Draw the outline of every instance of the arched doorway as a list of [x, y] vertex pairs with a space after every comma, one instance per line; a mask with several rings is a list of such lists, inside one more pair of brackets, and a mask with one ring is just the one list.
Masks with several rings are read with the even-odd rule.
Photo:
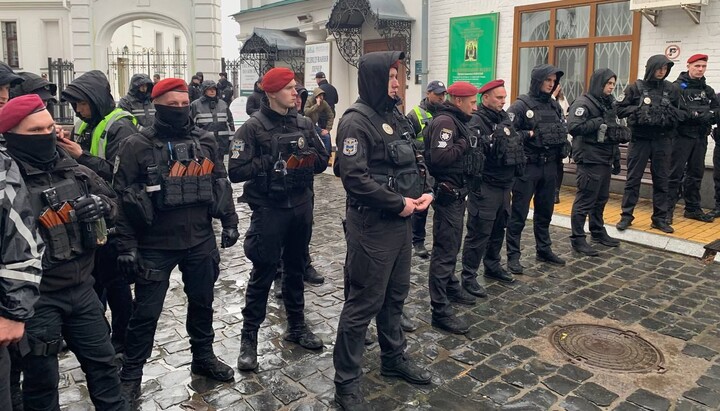
[[155, 19], [136, 20], [119, 27], [113, 35], [110, 45], [107, 50], [107, 77], [110, 82], [113, 96], [118, 99], [127, 92], [130, 87], [130, 81], [133, 75], [143, 73], [152, 78], [156, 73], [161, 78], [173, 77], [182, 78], [189, 81], [190, 75], [187, 52], [188, 42], [183, 31], [180, 27]]
[[108, 50], [114, 33], [122, 26], [136, 20], [154, 20], [179, 28], [187, 41], [186, 51], [189, 72], [202, 71], [209, 74], [208, 78], [213, 78], [220, 71], [221, 51], [221, 41], [220, 0], [134, 0], [134, 6], [118, 7], [117, 0], [73, 0], [70, 11], [73, 30], [73, 55], [76, 73], [82, 73], [93, 69], [108, 70]]

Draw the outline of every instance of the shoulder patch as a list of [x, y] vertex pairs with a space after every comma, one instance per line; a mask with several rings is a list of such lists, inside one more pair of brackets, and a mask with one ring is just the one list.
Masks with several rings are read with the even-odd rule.
[[618, 102], [622, 102], [624, 100], [625, 96], [624, 92], [623, 94], [620, 94], [617, 99]]
[[343, 140], [343, 155], [348, 156], [353, 156], [357, 153], [358, 149], [358, 145], [359, 143], [357, 138], [347, 137]]
[[579, 117], [583, 116], [585, 112], [585, 108], [583, 107], [579, 107], [575, 110], [574, 114]]
[[452, 138], [453, 132], [452, 130], [446, 128], [442, 128], [440, 138], [444, 141], [448, 141]]
[[533, 110], [527, 110], [525, 114], [528, 119], [532, 119], [534, 117], [534, 113]]
[[448, 145], [447, 141], [439, 141], [437, 147], [438, 148], [447, 148]]
[[244, 139], [238, 138], [239, 139], [234, 139], [233, 142], [231, 157], [232, 159], [236, 159], [240, 157], [240, 153], [245, 151], [245, 143]]
[[514, 121], [515, 115], [514, 113], [510, 112], [508, 112], [508, 117], [511, 122]]

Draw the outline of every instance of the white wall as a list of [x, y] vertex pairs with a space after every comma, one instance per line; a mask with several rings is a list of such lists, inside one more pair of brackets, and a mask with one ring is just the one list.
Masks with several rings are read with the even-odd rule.
[[[20, 66], [18, 71], [27, 71], [38, 73], [47, 72], [47, 57], [55, 58], [71, 59], [69, 20], [69, 10], [62, 8], [62, 0], [27, 1], [23, 2], [0, 0], [0, 21], [17, 21]], [[4, 52], [4, 44], [0, 43], [0, 59]]]

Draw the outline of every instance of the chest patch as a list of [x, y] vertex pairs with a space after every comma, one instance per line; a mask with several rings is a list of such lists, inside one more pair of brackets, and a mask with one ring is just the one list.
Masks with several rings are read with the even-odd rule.
[[441, 131], [440, 137], [442, 141], [448, 141], [452, 138], [453, 132], [452, 130], [446, 128], [442, 128]]
[[346, 156], [353, 156], [357, 153], [358, 149], [358, 145], [359, 143], [357, 138], [346, 137], [343, 141], [343, 154]]
[[585, 111], [585, 108], [583, 107], [578, 107], [575, 111], [574, 115], [580, 117], [584, 115]]
[[526, 116], [528, 119], [532, 119], [534, 116], [534, 112], [531, 110], [527, 110], [526, 112]]
[[241, 152], [244, 152], [245, 148], [245, 142], [243, 139], [233, 140], [232, 154], [230, 158], [235, 159], [239, 158]]
[[439, 141], [437, 147], [438, 148], [443, 148], [441, 149], [447, 148], [448, 144], [447, 141]]
[[385, 122], [382, 126], [383, 130], [389, 135], [392, 135], [394, 132], [393, 128], [388, 124], [386, 123]]

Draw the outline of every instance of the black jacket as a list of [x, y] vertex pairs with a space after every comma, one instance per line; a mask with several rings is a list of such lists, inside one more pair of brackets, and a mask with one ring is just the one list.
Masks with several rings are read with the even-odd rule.
[[603, 90], [606, 83], [612, 78], [617, 76], [609, 69], [597, 69], [591, 77], [588, 93], [584, 94], [574, 101], [569, 110], [568, 121], [568, 129], [573, 138], [573, 160], [579, 164], [600, 164], [611, 165], [620, 161], [618, 144], [609, 142], [602, 143], [597, 141], [597, 134], [602, 124], [609, 125], [617, 119], [614, 99], [612, 95], [605, 96]]
[[[162, 210], [155, 207], [155, 217], [151, 226], [144, 230], [138, 231], [126, 214], [121, 203], [117, 224], [118, 248], [120, 252], [138, 248], [173, 250], [188, 249], [214, 237], [212, 219], [209, 214], [210, 206], [203, 204], [181, 208]], [[144, 185], [148, 183], [147, 167], [156, 164], [154, 151], [162, 151], [162, 161], [168, 161], [167, 152], [164, 148], [169, 143], [175, 144], [182, 143], [190, 145], [195, 141], [193, 137], [198, 138], [201, 148], [201, 156], [214, 160], [217, 156], [217, 143], [212, 133], [205, 132], [194, 126], [189, 126], [184, 135], [180, 137], [174, 137], [167, 132], [168, 128], [156, 118], [153, 125], [142, 132], [131, 135], [123, 145], [118, 155], [118, 168], [113, 181], [113, 186], [118, 193], [122, 193], [124, 189], [132, 185]], [[233, 207], [226, 204], [223, 209], [233, 211], [220, 218], [223, 227], [237, 226], [238, 218]], [[223, 162], [216, 162], [212, 173], [213, 179], [228, 178]], [[231, 205], [233, 200], [230, 195], [225, 201]]]
[[[94, 194], [102, 198], [110, 208], [110, 212], [105, 218], [108, 225], [112, 225], [117, 215], [116, 194], [106, 182], [90, 169], [78, 163], [63, 150], [58, 148], [58, 156], [56, 161], [49, 171], [38, 168], [28, 163], [17, 161], [28, 189], [32, 193], [53, 187], [55, 183], [69, 177], [77, 181], [79, 193], [84, 193], [84, 187], [80, 180], [86, 180], [89, 194]], [[72, 260], [59, 262], [52, 259], [49, 252], [43, 253], [42, 262], [43, 274], [40, 286], [40, 292], [56, 291], [86, 283], [91, 285], [95, 251], [91, 249], [84, 252]], [[35, 221], [39, 218], [44, 208], [38, 200], [32, 202]], [[39, 230], [44, 241], [47, 245], [49, 241], [44, 230]]]
[[64, 99], [72, 101], [88, 101], [92, 110], [92, 119], [81, 119], [89, 123], [82, 135], [76, 135], [77, 129], [73, 130], [74, 137], [83, 149], [83, 154], [77, 159], [78, 163], [91, 169], [107, 181], [112, 180], [115, 159], [121, 142], [130, 135], [138, 131], [130, 118], [122, 118], [116, 121], [107, 131], [107, 140], [104, 158], [93, 156], [90, 152], [93, 131], [103, 118], [115, 109], [115, 103], [110, 90], [110, 85], [106, 77], [101, 71], [92, 70], [75, 79], [61, 94]]
[[[372, 178], [370, 172], [371, 168], [386, 168], [391, 167], [386, 145], [403, 137], [404, 130], [410, 130], [411, 126], [403, 115], [396, 108], [397, 100], [393, 99], [387, 94], [388, 84], [388, 73], [391, 67], [402, 55], [400, 51], [367, 53], [361, 57], [358, 70], [359, 98], [355, 104], [363, 105], [377, 114], [392, 131], [381, 134], [370, 120], [360, 112], [349, 109], [341, 118], [337, 129], [336, 144], [338, 148], [338, 154], [334, 167], [335, 174], [340, 176], [347, 194], [347, 204], [354, 207], [365, 206], [387, 211], [393, 214], [399, 214], [404, 208], [404, 199], [402, 195], [391, 190], [386, 184], [382, 184]], [[425, 187], [427, 192], [431, 191], [429, 187]]]
[[319, 174], [327, 168], [329, 156], [317, 134], [314, 126], [308, 118], [298, 114], [295, 109], [290, 109], [285, 115], [275, 112], [264, 102], [259, 111], [273, 124], [274, 128], [267, 130], [257, 113], [250, 117], [236, 133], [232, 142], [232, 150], [229, 162], [229, 175], [232, 182], [245, 182], [242, 196], [238, 199], [253, 206], [258, 206], [278, 208], [292, 208], [312, 200], [313, 192], [311, 188], [303, 188], [291, 190], [285, 198], [272, 198], [257, 186], [257, 175], [263, 172], [271, 174], [273, 165], [277, 159], [271, 155], [272, 151], [273, 141], [277, 139], [276, 135], [295, 132], [301, 132], [309, 145], [309, 149], [315, 151], [314, 173]]
[[[554, 156], [559, 156], [561, 148], [556, 146], [550, 147], [542, 145], [540, 136], [537, 135], [536, 124], [536, 120], [534, 112], [544, 110], [557, 112], [557, 122], [565, 122], [561, 107], [555, 100], [551, 98], [552, 93], [557, 87], [564, 73], [552, 65], [545, 64], [534, 67], [531, 73], [531, 81], [530, 88], [527, 94], [521, 96], [509, 107], [507, 111], [511, 116], [515, 130], [519, 132], [523, 137], [526, 153], [531, 159], [539, 154]], [[542, 93], [541, 88], [544, 80], [552, 74], [556, 74], [556, 79], [554, 87], [550, 93]], [[523, 99], [530, 101], [538, 105], [531, 110], [531, 109]], [[534, 131], [534, 135], [530, 137], [530, 131]]]
[[677, 85], [680, 91], [680, 108], [686, 112], [686, 119], [680, 122], [677, 129], [678, 135], [688, 138], [706, 138], [712, 129], [712, 125], [717, 123], [719, 113], [720, 103], [713, 88], [707, 85], [705, 77], [698, 79], [692, 79], [687, 72], [681, 72], [674, 84]]
[[465, 187], [465, 180], [463, 174], [463, 158], [470, 147], [468, 140], [471, 132], [467, 125], [471, 117], [463, 112], [449, 101], [445, 101], [442, 105], [438, 106], [434, 116], [424, 131], [426, 136], [425, 147], [425, 162], [432, 177], [438, 182], [449, 182], [455, 188]]
[[[686, 113], [680, 109], [680, 93], [679, 88], [666, 80], [674, 63], [663, 55], [654, 55], [648, 59], [643, 80], [644, 86], [659, 94], [665, 91], [669, 93], [668, 97], [672, 106], [676, 109], [676, 115], [682, 122], [686, 117]], [[666, 137], [674, 137], [676, 134], [676, 130], [659, 127], [647, 126], [633, 126], [632, 116], [638, 111], [642, 94], [636, 82], [625, 87], [623, 98], [617, 103], [618, 115], [619, 118], [629, 118], [628, 122], [631, 129], [633, 139], [650, 139]], [[654, 78], [654, 73], [664, 65], [668, 65], [668, 69], [665, 78], [659, 80]]]
[[201, 84], [195, 84], [194, 82], [190, 82], [188, 86], [189, 92], [189, 98], [191, 103], [196, 100], [199, 99], [202, 95], [201, 88]]
[[259, 86], [260, 82], [258, 80], [254, 85], [254, 90], [252, 94], [247, 98], [246, 107], [246, 113], [250, 116], [256, 111], [258, 111], [262, 105], [262, 101], [265, 95], [263, 91]]
[[326, 80], [321, 80], [318, 85], [325, 93], [325, 100], [335, 113], [335, 107], [339, 100], [337, 89], [333, 86]]
[[[152, 125], [155, 113], [155, 109], [150, 97], [154, 84], [149, 76], [145, 74], [134, 74], [131, 80], [131, 85], [127, 95], [121, 98], [118, 104], [119, 107], [131, 113], [136, 119], [139, 127], [147, 127]], [[147, 88], [146, 93], [140, 93], [139, 88], [144, 84]]]
[[0, 173], [4, 173], [5, 178], [0, 181], [0, 226], [3, 227], [0, 244], [0, 317], [16, 321], [25, 321], [32, 317], [34, 311], [33, 306], [38, 299], [42, 271], [41, 256], [45, 247], [36, 230], [36, 217], [31, 205], [28, 191], [16, 163], [8, 155], [5, 148], [0, 145]]
[[229, 107], [233, 100], [233, 96], [234, 92], [232, 83], [225, 79], [220, 79], [217, 84], [218, 97], [226, 102]]
[[507, 112], [503, 110], [496, 112], [481, 104], [478, 109], [474, 112], [471, 119], [468, 123], [468, 127], [472, 130], [478, 133], [480, 141], [483, 145], [483, 150], [486, 157], [482, 175], [482, 181], [493, 186], [508, 189], [512, 187], [518, 166], [500, 165], [498, 159], [503, 145], [498, 143], [493, 135], [498, 128], [507, 128], [512, 132], [516, 133]]

